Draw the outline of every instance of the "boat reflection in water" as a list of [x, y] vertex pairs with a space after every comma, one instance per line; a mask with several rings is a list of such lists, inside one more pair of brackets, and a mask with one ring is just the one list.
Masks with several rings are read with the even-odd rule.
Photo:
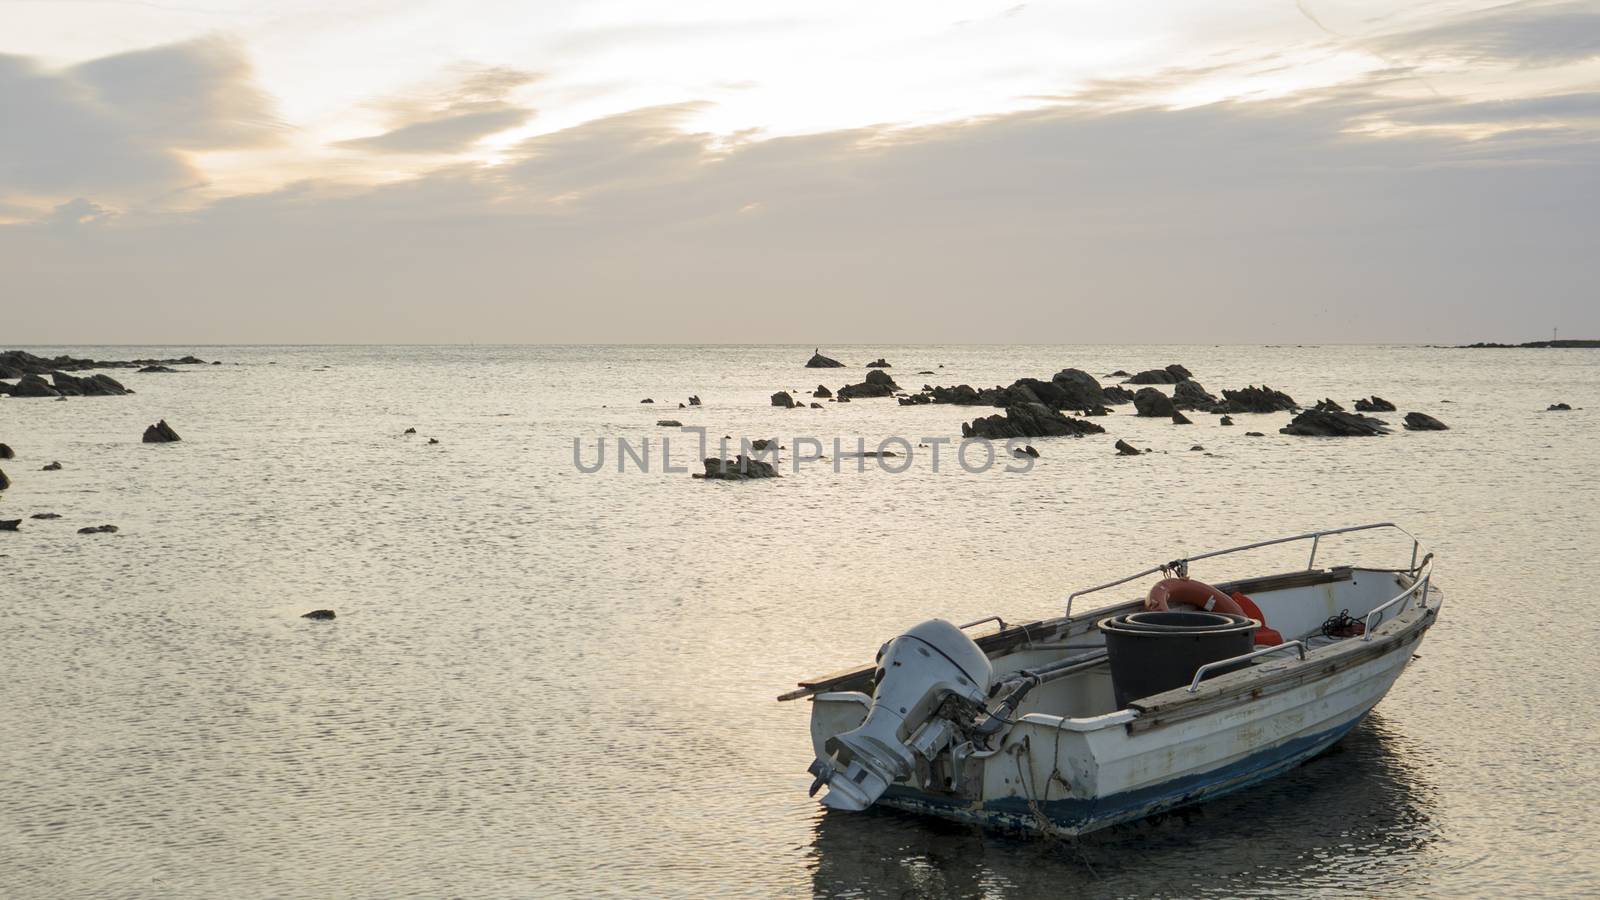
[[1438, 832], [1426, 757], [1375, 712], [1329, 751], [1299, 768], [1253, 788], [1160, 818], [1113, 827], [1069, 841], [1008, 836], [876, 806], [864, 814], [821, 810], [815, 823], [812, 859], [814, 893], [818, 896], [960, 897], [1112, 895], [1241, 896], [1330, 891], [1340, 893], [1400, 890], [1423, 881], [1426, 858]]

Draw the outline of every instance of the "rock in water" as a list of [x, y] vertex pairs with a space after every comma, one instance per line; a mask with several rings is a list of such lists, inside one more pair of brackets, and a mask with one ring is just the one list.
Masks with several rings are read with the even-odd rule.
[[30, 518], [38, 520], [46, 520], [59, 519], [61, 514], [50, 512], [46, 512], [44, 513], [36, 513], [31, 515]]
[[1206, 449], [1201, 445], [1197, 445], [1190, 446], [1190, 451], [1203, 451]]
[[86, 527], [78, 529], [78, 534], [116, 533], [118, 530], [117, 526], [109, 524], [102, 524], [104, 525]]
[[1354, 405], [1356, 412], [1396, 412], [1396, 405], [1374, 394], [1372, 398], [1357, 399]]
[[900, 388], [887, 373], [881, 370], [875, 370], [868, 373], [863, 383], [843, 387], [837, 392], [836, 397], [842, 400], [861, 398], [890, 396]]
[[144, 432], [142, 440], [146, 443], [178, 442], [182, 439], [163, 419], [148, 427]]
[[1157, 384], [1174, 384], [1181, 379], [1166, 369], [1155, 369], [1143, 371], [1126, 379], [1125, 383], [1144, 385]]
[[816, 402], [810, 403], [810, 408], [815, 409], [824, 409], [823, 405]]
[[1303, 436], [1375, 436], [1389, 433], [1386, 423], [1374, 418], [1353, 413], [1312, 409], [1301, 412], [1288, 426], [1280, 429], [1281, 434]]
[[12, 520], [0, 520], [0, 531], [18, 531], [21, 523], [22, 519], [16, 519]]
[[741, 454], [734, 460], [725, 460], [714, 457], [703, 459], [705, 472], [693, 474], [696, 479], [717, 480], [744, 480], [780, 477], [775, 467], [763, 461], [751, 459]]
[[1172, 415], [1172, 423], [1178, 425], [1186, 425], [1193, 424], [1191, 420], [1184, 416], [1182, 412], [1175, 411]]
[[813, 393], [812, 396], [816, 398], [823, 398], [825, 399], [833, 397], [833, 393], [824, 385], [819, 384]]
[[884, 368], [893, 367], [884, 358], [880, 357], [880, 358], [866, 365], [867, 368]]
[[688, 404], [692, 407], [698, 407], [702, 405], [702, 402], [698, 395], [691, 395], [688, 399]]
[[1546, 411], [1571, 411], [1573, 408], [1568, 404], [1564, 402], [1560, 402], [1549, 406], [1548, 406]]
[[53, 388], [44, 378], [37, 374], [31, 373], [22, 376], [19, 382], [9, 389], [12, 396], [21, 398], [34, 397], [56, 397], [61, 396], [60, 392]]
[[58, 471], [63, 468], [59, 461], [52, 461], [52, 462], [42, 467], [41, 471]]
[[1253, 431], [1247, 431], [1244, 436], [1259, 437], [1265, 436], [1264, 433]]
[[436, 445], [441, 442], [436, 438], [429, 438], [427, 443], [431, 445]]
[[660, 427], [682, 427], [682, 423], [677, 420], [665, 419], [656, 421], [656, 425]]
[[1320, 411], [1331, 412], [1345, 412], [1344, 408], [1331, 398], [1327, 398], [1318, 402], [1313, 408]]
[[7, 489], [11, 484], [10, 479], [5, 474], [3, 470], [0, 470], [0, 491]]
[[1164, 367], [1166, 371], [1180, 381], [1192, 379], [1193, 375], [1190, 371], [1180, 364], [1172, 364]]
[[1104, 408], [1108, 402], [1107, 392], [1092, 375], [1082, 370], [1067, 368], [1056, 373], [1051, 379], [1051, 383], [1061, 394], [1058, 400], [1058, 408], [1078, 410], [1092, 410]]
[[1135, 395], [1134, 402], [1138, 415], [1144, 417], [1172, 417], [1177, 411], [1171, 399], [1164, 393], [1152, 387], [1141, 388]]
[[101, 373], [82, 377], [72, 376], [58, 371], [51, 374], [54, 389], [62, 396], [113, 396], [134, 393], [113, 379]]
[[1234, 422], [1231, 417], [1227, 415], [1223, 415], [1219, 421], [1219, 426], [1233, 426]]
[[1031, 445], [1026, 445], [1023, 450], [1029, 457], [1038, 458], [1041, 454]]
[[638, 402], [642, 404], [653, 404], [654, 402], [652, 398], [645, 398]]
[[1414, 431], [1431, 431], [1448, 430], [1448, 426], [1435, 418], [1419, 412], [1411, 412], [1406, 414], [1404, 421], [1404, 429]]
[[843, 363], [825, 356], [820, 353], [819, 347], [814, 354], [804, 366], [808, 368], [840, 368], [845, 367]]
[[1135, 397], [1134, 392], [1118, 385], [1112, 385], [1103, 387], [1103, 393], [1106, 404], [1117, 405], [1132, 403]]
[[1293, 410], [1298, 406], [1293, 399], [1286, 394], [1263, 385], [1259, 388], [1252, 386], [1237, 391], [1223, 390], [1225, 411], [1237, 413], [1264, 413]]
[[179, 371], [163, 365], [149, 365], [137, 370], [140, 373], [175, 373]]
[[979, 418], [962, 426], [963, 437], [996, 440], [1052, 436], [1076, 436], [1104, 433], [1104, 428], [1092, 422], [1066, 416], [1040, 403], [1008, 405], [1004, 414]]
[[0, 459], [13, 459], [15, 456], [14, 452], [10, 446], [4, 443], [0, 443]]
[[770, 396], [771, 405], [786, 408], [792, 408], [795, 403], [791, 395], [784, 391], [780, 391]]
[[1181, 409], [1208, 412], [1216, 409], [1219, 403], [1218, 399], [1205, 390], [1199, 383], [1189, 379], [1185, 379], [1176, 383], [1172, 399], [1176, 408]]
[[317, 609], [301, 615], [301, 618], [323, 621], [336, 619], [336, 614], [334, 610], [328, 609]]
[[403, 434], [416, 434], [418, 430], [414, 427], [409, 427], [404, 430]]
[[1120, 455], [1140, 455], [1141, 451], [1137, 448], [1129, 444], [1124, 440], [1119, 439], [1115, 444], [1116, 449]]

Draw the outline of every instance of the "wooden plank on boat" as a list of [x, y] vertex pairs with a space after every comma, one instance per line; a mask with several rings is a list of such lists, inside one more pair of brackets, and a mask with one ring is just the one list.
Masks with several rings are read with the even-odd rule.
[[[1055, 637], [1062, 620], [1042, 620], [1014, 625], [987, 635], [974, 638], [975, 643], [990, 656], [1001, 654], [1031, 641]], [[863, 689], [869, 686], [876, 664], [839, 670], [819, 677], [801, 680], [798, 688], [779, 696], [778, 700], [783, 701], [799, 699], [819, 693], [844, 689]]]

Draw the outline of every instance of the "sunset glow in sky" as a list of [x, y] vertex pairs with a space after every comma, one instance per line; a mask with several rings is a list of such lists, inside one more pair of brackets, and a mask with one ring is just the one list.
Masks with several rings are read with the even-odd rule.
[[[1584, 3], [1365, 2], [1083, 3], [779, 3], [454, 0], [252, 3], [229, 0], [0, 0], [0, 259], [28, 296], [68, 301], [113, 290], [123, 300], [81, 336], [46, 316], [21, 322], [33, 339], [268, 339], [696, 340], [658, 304], [760, 295], [845, 309], [898, 289], [953, 310], [990, 291], [1015, 300], [1023, 319], [1048, 327], [1055, 305], [1120, 298], [1169, 304], [1179, 292], [1241, 305], [1195, 339], [1251, 339], [1262, 308], [1289, 295], [1351, 306], [1340, 339], [1508, 337], [1521, 318], [1489, 301], [1512, 290], [1572, 332], [1597, 331], [1593, 253], [1600, 118], [1600, 7]], [[466, 317], [443, 322], [417, 311], [366, 334], [376, 283], [390, 301], [426, 309], [424, 292], [462, 291]], [[311, 328], [258, 313], [264, 305], [336, 299], [351, 310]], [[556, 297], [637, 307], [628, 325], [541, 306]], [[1078, 318], [1077, 339], [1128, 339], [1123, 327]], [[120, 315], [148, 324], [156, 295], [164, 317], [146, 331], [121, 331]], [[1438, 334], [1446, 304], [1467, 301], [1472, 313]], [[398, 243], [414, 249], [401, 279], [384, 254]], [[959, 338], [929, 326], [895, 331], [904, 340]], [[759, 327], [704, 339], [763, 340]], [[1365, 302], [1389, 321], [1360, 324]], [[1318, 328], [1316, 317], [1288, 316], [1292, 328]], [[1004, 327], [974, 339], [1015, 340]]]

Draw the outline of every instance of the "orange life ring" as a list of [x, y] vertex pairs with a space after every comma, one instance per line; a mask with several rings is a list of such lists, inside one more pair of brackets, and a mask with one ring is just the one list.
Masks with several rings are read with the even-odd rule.
[[1236, 592], [1230, 595], [1211, 585], [1187, 578], [1169, 578], [1159, 582], [1149, 590], [1145, 603], [1146, 610], [1167, 610], [1172, 603], [1187, 605], [1202, 610], [1241, 615], [1254, 619], [1261, 624], [1254, 637], [1255, 643], [1273, 647], [1284, 642], [1281, 634], [1267, 626], [1264, 614], [1246, 595]]
[[1206, 611], [1244, 615], [1244, 609], [1229, 595], [1206, 583], [1185, 578], [1169, 578], [1161, 581], [1151, 588], [1144, 603], [1147, 610], [1166, 611], [1171, 603], [1182, 604]]

